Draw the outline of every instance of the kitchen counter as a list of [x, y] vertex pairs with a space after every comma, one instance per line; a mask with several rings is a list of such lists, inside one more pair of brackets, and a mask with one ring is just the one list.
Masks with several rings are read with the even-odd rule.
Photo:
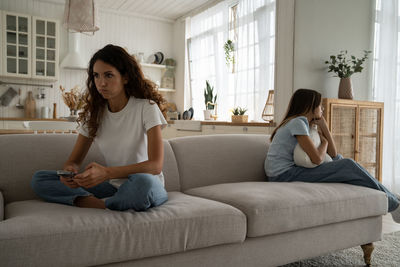
[[31, 118], [21, 118], [13, 117], [15, 118], [9, 117], [0, 117], [0, 121], [32, 121], [69, 121], [67, 120], [62, 118], [52, 119], [47, 119]]
[[[276, 127], [276, 123], [274, 122], [270, 123], [264, 122], [254, 122], [238, 123], [234, 123], [227, 121], [221, 121], [207, 120], [203, 120], [205, 121], [200, 121], [200, 124], [203, 125], [214, 125], [233, 126], [249, 126], [268, 127]], [[168, 121], [168, 124], [174, 124], [175, 122], [175, 120], [172, 120]], [[187, 121], [193, 122], [193, 120], [189, 120]], [[184, 119], [183, 122], [185, 121]]]
[[23, 130], [5, 129], [0, 129], [0, 135], [11, 134], [33, 134], [37, 133], [40, 134], [44, 133], [51, 134], [55, 133], [56, 134], [64, 134], [62, 133], [71, 134], [75, 134], [78, 132], [76, 131], [68, 132], [56, 130], [57, 131], [47, 131], [41, 130], [37, 131], [29, 130]]

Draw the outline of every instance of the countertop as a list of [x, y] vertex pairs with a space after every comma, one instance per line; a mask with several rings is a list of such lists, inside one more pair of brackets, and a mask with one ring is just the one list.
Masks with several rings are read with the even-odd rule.
[[0, 121], [4, 120], [5, 121], [69, 121], [67, 120], [62, 118], [52, 119], [45, 119], [33, 118], [29, 118], [11, 117], [0, 117]]
[[[274, 122], [270, 123], [266, 122], [255, 122], [237, 123], [233, 123], [229, 121], [221, 121], [207, 120], [203, 120], [205, 121], [200, 121], [200, 124], [203, 125], [214, 125], [233, 126], [251, 126], [270, 127], [275, 127], [276, 125], [276, 123]], [[170, 124], [174, 124], [175, 120], [171, 120], [167, 122]]]
[[[11, 134], [27, 134], [42, 133], [53, 134], [53, 133], [57, 134], [61, 134], [65, 133], [68, 134], [71, 132], [61, 131], [59, 130], [53, 131], [46, 130], [48, 131], [42, 130], [35, 131], [31, 130], [27, 130], [9, 129], [0, 129], [0, 135]], [[71, 134], [73, 134], [77, 133], [77, 131], [72, 131]]]
[[[252, 126], [271, 127], [275, 127], [277, 123], [273, 122], [271, 123], [265, 122], [257, 122], [237, 123], [233, 123], [229, 121], [219, 121], [209, 120], [200, 121], [201, 126], [202, 125], [214, 125], [235, 126]], [[28, 118], [21, 118], [13, 117], [15, 118], [7, 117], [0, 117], [0, 121], [4, 120], [5, 121], [69, 121], [67, 120], [62, 118], [52, 119], [48, 119]], [[175, 120], [171, 120], [167, 122], [170, 124], [174, 124]]]

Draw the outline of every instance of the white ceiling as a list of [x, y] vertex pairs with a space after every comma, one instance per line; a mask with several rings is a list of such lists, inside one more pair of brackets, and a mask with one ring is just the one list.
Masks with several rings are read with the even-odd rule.
[[[94, 0], [99, 9], [120, 13], [130, 13], [142, 16], [146, 16], [173, 21], [188, 14], [193, 11], [209, 6], [222, 0]], [[65, 0], [38, 0], [45, 2], [53, 2], [61, 4], [65, 4]]]
[[119, 12], [126, 12], [139, 14], [149, 16], [172, 20], [175, 20], [191, 12], [191, 11], [216, 1], [213, 0], [111, 0], [95, 0], [98, 7]]

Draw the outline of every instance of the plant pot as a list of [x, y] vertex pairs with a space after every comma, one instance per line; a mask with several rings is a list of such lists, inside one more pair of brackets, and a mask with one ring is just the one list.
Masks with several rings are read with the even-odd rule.
[[341, 78], [340, 80], [338, 94], [338, 98], [341, 99], [353, 99], [353, 91], [350, 77], [346, 77], [348, 78]]
[[231, 118], [232, 123], [244, 123], [248, 122], [248, 115], [232, 115]]
[[212, 110], [203, 110], [204, 114], [204, 120], [211, 120], [212, 119], [211, 114], [212, 116], [211, 111]]

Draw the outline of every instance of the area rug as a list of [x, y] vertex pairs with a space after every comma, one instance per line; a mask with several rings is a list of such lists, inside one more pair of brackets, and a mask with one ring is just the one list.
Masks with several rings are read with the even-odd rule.
[[[281, 266], [282, 267], [310, 267], [333, 266], [365, 266], [363, 259], [363, 252], [360, 246], [343, 250], [337, 252], [322, 256], [297, 262]], [[371, 266], [376, 267], [400, 267], [400, 231], [383, 235], [382, 241], [374, 242], [375, 249], [372, 254]]]

